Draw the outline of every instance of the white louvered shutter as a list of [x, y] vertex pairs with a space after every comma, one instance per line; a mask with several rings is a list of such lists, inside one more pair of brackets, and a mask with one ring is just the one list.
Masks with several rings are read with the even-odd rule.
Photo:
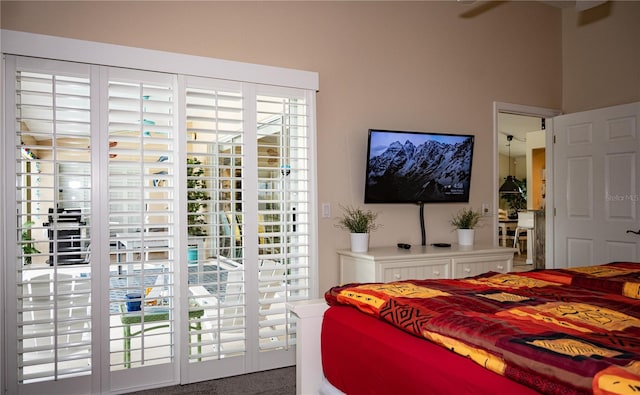
[[[108, 69], [108, 137], [109, 149], [108, 172], [109, 230], [111, 247], [109, 276], [110, 360], [111, 371], [174, 362], [175, 348], [174, 252], [174, 239], [176, 234], [175, 193], [176, 181], [174, 176], [176, 163], [174, 77], [169, 75], [118, 69]], [[140, 311], [129, 311], [128, 307], [137, 306]]]
[[89, 66], [12, 57], [15, 62], [15, 136], [16, 180], [15, 206], [17, 214], [14, 218], [17, 228], [16, 260], [7, 267], [13, 268], [17, 306], [16, 315], [8, 318], [17, 330], [16, 360], [17, 366], [10, 370], [10, 377], [17, 374], [17, 384], [46, 387], [48, 382], [81, 377], [92, 374], [91, 270], [90, 263], [91, 224], [90, 105]]
[[244, 150], [243, 111], [241, 84], [204, 79], [190, 78], [187, 83], [186, 95], [187, 145], [187, 206], [189, 314], [204, 308], [204, 315], [196, 320], [202, 328], [199, 336], [190, 336], [190, 362], [213, 360], [245, 355], [246, 349], [246, 313], [244, 249], [245, 238], [242, 233], [244, 204], [243, 195]]
[[259, 264], [258, 268], [259, 338], [260, 350], [288, 349], [293, 343], [293, 327], [290, 314], [286, 311], [285, 304], [290, 301], [300, 300], [309, 298], [310, 238], [310, 142], [307, 104], [303, 91], [283, 90], [282, 94], [265, 94], [257, 96], [257, 146], [258, 168], [258, 210]]

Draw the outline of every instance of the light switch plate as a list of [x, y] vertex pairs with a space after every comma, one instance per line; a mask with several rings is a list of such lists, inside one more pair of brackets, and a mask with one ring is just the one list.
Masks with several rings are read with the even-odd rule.
[[330, 203], [323, 203], [322, 206], [322, 218], [330, 218], [331, 216], [331, 207]]
[[482, 207], [481, 212], [483, 216], [491, 216], [491, 212], [490, 205], [491, 204], [485, 203], [481, 205], [483, 206]]

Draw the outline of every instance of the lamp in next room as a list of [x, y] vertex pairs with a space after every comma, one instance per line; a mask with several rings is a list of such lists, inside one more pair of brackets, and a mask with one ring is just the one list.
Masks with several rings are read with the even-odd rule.
[[511, 175], [511, 163], [510, 150], [511, 142], [513, 138], [513, 135], [508, 135], [507, 138], [508, 143], [507, 145], [509, 149], [509, 162], [508, 175], [505, 180], [505, 181], [499, 189], [499, 194], [522, 194], [522, 190], [516, 181], [518, 181], [515, 177]]

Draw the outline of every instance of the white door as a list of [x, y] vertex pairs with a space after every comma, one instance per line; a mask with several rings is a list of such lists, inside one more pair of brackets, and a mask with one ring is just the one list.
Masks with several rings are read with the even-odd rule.
[[553, 174], [555, 214], [554, 221], [554, 268], [594, 265], [616, 261], [637, 261], [640, 257], [640, 236], [627, 231], [637, 232], [640, 227], [638, 219], [638, 209], [640, 166], [638, 155], [640, 140], [638, 128], [640, 117], [640, 102], [554, 117], [553, 126], [555, 143], [553, 149]]

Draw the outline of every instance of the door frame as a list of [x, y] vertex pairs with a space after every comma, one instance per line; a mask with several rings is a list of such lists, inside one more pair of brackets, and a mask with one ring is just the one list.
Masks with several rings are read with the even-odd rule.
[[[545, 119], [546, 128], [545, 145], [546, 152], [545, 159], [545, 165], [547, 170], [547, 174], [551, 174], [553, 166], [553, 125], [552, 121], [553, 117], [563, 114], [561, 110], [541, 107], [494, 101], [493, 106], [493, 204], [493, 229], [498, 229], [498, 215], [499, 193], [497, 188], [499, 175], [499, 160], [498, 141], [499, 137], [498, 124], [498, 114], [502, 112], [518, 115], [539, 117]], [[554, 248], [553, 242], [554, 238], [553, 229], [553, 178], [548, 176], [546, 181], [545, 228], [545, 266], [547, 266], [547, 262], [553, 262]], [[493, 231], [493, 244], [499, 246], [498, 233]]]

